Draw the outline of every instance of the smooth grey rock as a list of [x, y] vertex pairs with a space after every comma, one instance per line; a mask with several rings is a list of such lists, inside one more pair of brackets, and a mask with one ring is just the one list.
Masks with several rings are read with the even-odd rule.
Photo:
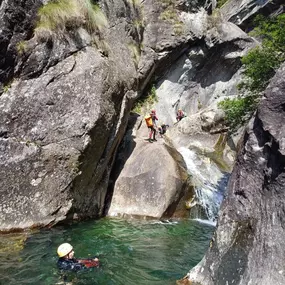
[[[174, 148], [164, 143], [164, 139], [157, 134], [156, 138], [156, 142], [151, 143], [147, 141], [148, 135], [148, 130], [144, 121], [142, 123], [140, 118], [138, 118], [139, 125], [135, 124], [138, 128], [138, 130], [130, 132], [128, 137], [124, 138], [124, 152], [120, 152], [121, 155], [132, 154], [126, 160], [116, 181], [114, 187], [114, 191], [110, 208], [108, 212], [108, 216], [120, 216], [158, 218], [169, 218], [174, 214], [181, 199], [186, 193], [189, 187], [188, 182], [188, 176], [185, 165], [181, 156]], [[184, 205], [184, 212], [187, 210]]]

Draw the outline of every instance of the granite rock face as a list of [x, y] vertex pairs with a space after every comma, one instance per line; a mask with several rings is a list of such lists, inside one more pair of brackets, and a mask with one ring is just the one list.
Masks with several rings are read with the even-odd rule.
[[15, 71], [15, 67], [17, 63], [17, 44], [20, 42], [30, 38], [33, 31], [33, 27], [35, 22], [37, 9], [42, 5], [42, 1], [38, 0], [34, 1], [33, 0], [23, 1], [16, 0], [14, 1], [0, 1], [0, 43], [1, 41], [0, 50], [0, 93], [2, 93], [4, 87], [10, 84], [14, 77]]
[[[184, 78], [183, 88], [184, 96], [182, 100], [190, 101], [189, 110], [197, 110], [197, 104], [200, 99], [205, 108], [211, 105], [211, 99], [208, 95], [223, 90], [233, 90], [231, 82], [228, 89], [219, 86], [219, 82], [235, 78], [239, 72], [240, 56], [255, 43], [233, 24], [221, 22], [221, 18], [210, 17], [213, 1], [149, 1], [105, 0], [97, 1], [105, 17], [106, 23], [98, 30], [91, 32], [83, 25], [73, 28], [67, 27], [61, 32], [46, 36], [34, 32], [38, 18], [37, 9], [50, 1], [25, 1], [13, 0], [0, 2], [1, 27], [0, 32], [1, 43], [0, 72], [0, 174], [1, 205], [0, 210], [0, 230], [9, 230], [37, 226], [53, 225], [62, 220], [69, 218], [101, 217], [106, 212], [106, 201], [112, 192], [110, 178], [118, 147], [124, 136], [131, 108], [134, 102], [148, 87], [152, 80], [157, 80], [165, 75], [173, 64], [185, 61], [188, 56], [193, 63], [193, 68]], [[168, 198], [156, 216], [164, 215], [170, 206], [178, 203], [177, 197], [182, 196], [185, 179], [173, 174], [174, 182], [166, 195]], [[215, 117], [210, 110], [205, 110], [207, 117], [206, 122], [207, 128], [215, 124], [210, 119]], [[162, 143], [157, 151], [165, 155], [170, 154]], [[136, 181], [128, 181], [134, 190]], [[195, 55], [196, 50], [206, 52], [201, 56], [200, 52]], [[219, 64], [220, 74], [214, 67]], [[178, 169], [174, 162], [171, 170]]]
[[[110, 174], [118, 146], [124, 134], [131, 106], [138, 96], [137, 91], [142, 92], [156, 70], [161, 70], [166, 61], [173, 62], [180, 54], [186, 44], [197, 36], [192, 34], [192, 28], [179, 20], [178, 9], [182, 7], [149, 0], [142, 3], [120, 0], [115, 2], [107, 0], [98, 2], [106, 18], [106, 25], [92, 33], [82, 26], [69, 27], [57, 33], [40, 34], [34, 30], [39, 17], [37, 13], [39, 7], [50, 1], [28, 1], [24, 4], [18, 0], [1, 2], [0, 11], [3, 24], [0, 34], [4, 39], [1, 82], [2, 86], [0, 99], [1, 117], [0, 123], [1, 171], [0, 189], [1, 193], [1, 215], [0, 230], [9, 230], [37, 226], [52, 225], [67, 218], [99, 217], [103, 215], [108, 188]], [[175, 22], [168, 18], [169, 12], [175, 13]], [[197, 1], [194, 9], [201, 7], [206, 3]]]
[[[114, 160], [114, 155], [125, 130], [127, 117], [135, 95], [136, 77], [136, 66], [127, 43], [133, 39], [126, 32], [129, 26], [127, 18], [135, 15], [135, 9], [129, 10], [123, 1], [117, 1], [115, 9], [122, 9], [121, 19], [111, 27], [105, 26], [101, 33], [100, 47], [94, 45], [99, 35], [92, 35], [82, 28], [49, 38], [38, 38], [32, 34], [25, 40], [25, 50], [19, 54], [10, 67], [15, 77], [0, 97], [1, 118], [0, 122], [1, 174], [0, 188], [1, 194], [1, 215], [0, 230], [6, 230], [54, 224], [66, 218], [100, 217], [103, 212], [109, 174]], [[109, 9], [106, 17], [116, 17], [115, 10]], [[29, 5], [30, 10], [36, 9], [33, 5]], [[116, 36], [120, 35], [119, 40], [115, 40]]]
[[210, 245], [210, 249], [200, 264], [190, 271], [187, 279], [194, 283], [211, 285], [236, 284], [276, 284], [280, 285], [285, 283], [285, 277], [283, 268], [284, 260], [284, 219], [285, 203], [284, 188], [285, 176], [284, 169], [285, 165], [284, 148], [284, 127], [285, 115], [284, 111], [285, 97], [285, 84], [284, 80], [285, 70], [285, 65], [283, 64], [266, 90], [258, 108], [256, 115], [250, 123], [245, 134], [242, 148], [239, 153], [228, 187], [227, 195], [222, 205], [219, 215], [218, 226]]

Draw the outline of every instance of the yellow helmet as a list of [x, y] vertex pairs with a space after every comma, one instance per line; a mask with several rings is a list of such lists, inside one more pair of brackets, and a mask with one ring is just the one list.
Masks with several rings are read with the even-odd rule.
[[57, 253], [59, 257], [63, 257], [70, 253], [73, 249], [73, 247], [68, 243], [64, 243], [60, 245], [57, 250]]

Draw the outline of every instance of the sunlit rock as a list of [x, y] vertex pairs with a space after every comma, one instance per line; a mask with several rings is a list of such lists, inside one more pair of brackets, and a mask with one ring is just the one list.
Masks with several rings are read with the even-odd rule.
[[[148, 131], [144, 121], [135, 137], [131, 138], [128, 144], [135, 144], [135, 148], [132, 151], [131, 155], [124, 165], [115, 184], [112, 200], [108, 215], [113, 216], [120, 216], [151, 217], [156, 218], [169, 217], [173, 216], [180, 201], [186, 194], [189, 187], [188, 182], [188, 177], [186, 169], [180, 154], [174, 149], [164, 143], [164, 139], [157, 135], [157, 142], [148, 142]], [[186, 212], [186, 208], [184, 205], [184, 212]]]

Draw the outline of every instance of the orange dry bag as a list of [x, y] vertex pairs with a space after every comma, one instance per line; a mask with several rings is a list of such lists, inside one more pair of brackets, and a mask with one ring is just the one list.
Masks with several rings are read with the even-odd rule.
[[154, 126], [153, 125], [153, 123], [152, 118], [149, 114], [148, 116], [145, 116], [145, 120], [148, 127]]
[[82, 263], [86, 266], [85, 267], [89, 268], [94, 267], [98, 267], [99, 265], [99, 261], [95, 261], [94, 259], [82, 259], [81, 262]]

